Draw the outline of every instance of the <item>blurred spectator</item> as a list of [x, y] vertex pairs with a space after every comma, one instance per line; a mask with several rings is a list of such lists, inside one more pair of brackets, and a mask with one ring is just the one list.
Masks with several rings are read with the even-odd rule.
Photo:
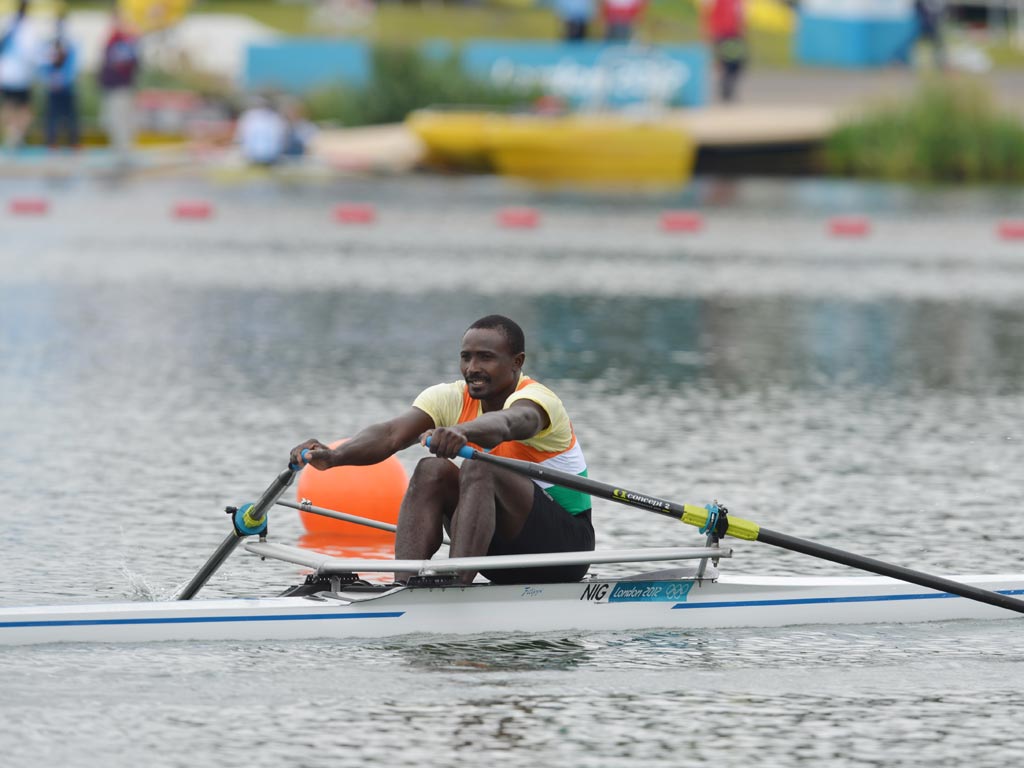
[[135, 139], [136, 119], [134, 100], [136, 82], [140, 65], [139, 39], [115, 11], [112, 18], [112, 28], [103, 48], [99, 73], [99, 82], [102, 93], [101, 117], [111, 146], [119, 162], [130, 162]]
[[59, 134], [63, 133], [68, 147], [78, 147], [80, 138], [75, 86], [78, 73], [77, 49], [66, 34], [66, 8], [62, 8], [57, 16], [55, 34], [46, 47], [41, 68], [41, 74], [46, 92], [45, 135], [46, 144], [52, 148], [59, 145]]
[[563, 26], [563, 40], [567, 42], [580, 41], [586, 39], [588, 32], [588, 27], [594, 15], [594, 0], [554, 0], [554, 8]]
[[737, 82], [747, 60], [747, 49], [743, 0], [705, 0], [705, 22], [706, 34], [713, 48], [718, 76], [719, 94], [722, 101], [731, 102], [735, 99]]
[[297, 158], [305, 155], [313, 138], [317, 132], [317, 127], [306, 118], [304, 107], [301, 101], [294, 99], [289, 99], [283, 104], [282, 111], [287, 126], [285, 143], [283, 152], [284, 156], [291, 158]]
[[243, 112], [237, 123], [235, 136], [245, 160], [253, 165], [270, 166], [280, 162], [285, 152], [288, 140], [288, 122], [274, 107], [268, 98], [260, 98], [253, 106]]
[[602, 0], [602, 8], [606, 29], [606, 40], [614, 42], [629, 42], [632, 37], [634, 26], [646, 7], [646, 0]]
[[943, 17], [945, 13], [945, 0], [915, 0], [916, 34], [909, 45], [909, 49], [907, 53], [907, 63], [911, 63], [914, 45], [918, 42], [925, 41], [931, 45], [935, 67], [940, 70], [946, 70], [946, 60], [942, 26]]
[[4, 148], [13, 149], [22, 145], [32, 120], [32, 86], [38, 64], [38, 42], [27, 18], [29, 0], [20, 0], [15, 14], [0, 27], [0, 122], [3, 128]]

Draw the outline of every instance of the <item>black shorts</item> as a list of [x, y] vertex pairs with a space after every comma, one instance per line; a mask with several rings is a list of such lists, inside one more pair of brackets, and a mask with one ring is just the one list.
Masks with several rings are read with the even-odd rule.
[[[505, 539], [498, 533], [493, 537], [487, 555], [527, 554], [578, 551], [592, 551], [596, 544], [590, 509], [573, 516], [561, 506], [545, 491], [534, 483], [534, 498], [532, 508], [522, 529], [514, 539]], [[546, 583], [580, 581], [586, 574], [590, 566], [584, 565], [550, 566], [525, 569], [503, 569], [480, 571], [484, 577], [495, 583]]]
[[11, 104], [17, 106], [25, 106], [29, 104], [31, 99], [31, 89], [25, 89], [1, 88], [0, 91], [0, 103]]

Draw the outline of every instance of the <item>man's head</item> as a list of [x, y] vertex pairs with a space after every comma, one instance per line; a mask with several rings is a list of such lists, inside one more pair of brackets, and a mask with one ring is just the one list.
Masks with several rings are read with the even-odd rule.
[[506, 317], [498, 315], [489, 315], [473, 323], [464, 335], [460, 355], [460, 365], [462, 374], [467, 383], [471, 397], [481, 400], [508, 396], [515, 389], [525, 357], [525, 343], [523, 331], [518, 324]]
[[488, 315], [474, 322], [467, 330], [479, 329], [496, 330], [503, 334], [508, 344], [511, 355], [525, 354], [525, 339], [524, 334], [520, 326], [509, 318], [501, 315]]

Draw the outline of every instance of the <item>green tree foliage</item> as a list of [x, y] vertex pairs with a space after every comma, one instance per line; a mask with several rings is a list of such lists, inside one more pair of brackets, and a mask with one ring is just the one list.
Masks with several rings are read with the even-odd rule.
[[837, 174], [929, 181], [1005, 182], [1024, 181], [1024, 124], [1014, 116], [1000, 113], [989, 94], [975, 82], [941, 81], [927, 82], [906, 105], [879, 107], [840, 127], [827, 141], [825, 157], [828, 169]]
[[409, 47], [379, 46], [374, 48], [372, 81], [364, 88], [337, 86], [315, 92], [306, 99], [311, 119], [318, 121], [333, 121], [348, 126], [401, 122], [412, 110], [429, 106], [448, 105], [507, 107], [524, 103], [540, 95], [536, 90], [515, 88], [500, 88], [466, 75], [455, 58], [436, 59], [424, 56]]

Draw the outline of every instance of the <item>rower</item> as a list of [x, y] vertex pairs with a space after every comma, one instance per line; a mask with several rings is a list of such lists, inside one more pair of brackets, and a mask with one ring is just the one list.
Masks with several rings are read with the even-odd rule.
[[[563, 403], [552, 391], [524, 373], [525, 343], [522, 328], [506, 316], [490, 315], [473, 323], [462, 337], [460, 356], [461, 380], [434, 385], [421, 392], [409, 410], [389, 420], [365, 428], [353, 438], [332, 449], [317, 439], [308, 440], [291, 449], [290, 462], [297, 465], [308, 463], [320, 471], [334, 466], [375, 464], [420, 441], [434, 456], [419, 461], [400, 508], [394, 556], [400, 560], [430, 559], [441, 545], [443, 528], [451, 534], [450, 557], [584, 551], [595, 549], [590, 497], [582, 491], [559, 487], [480, 462], [466, 462], [459, 466], [452, 461], [466, 445], [500, 456], [531, 461], [583, 477], [587, 471], [585, 458]], [[589, 568], [586, 564], [542, 567], [522, 571], [487, 570], [481, 573], [493, 583], [580, 581]], [[476, 573], [464, 572], [457, 577], [462, 584], [471, 584]], [[409, 580], [414, 574], [399, 573], [397, 580]]]

